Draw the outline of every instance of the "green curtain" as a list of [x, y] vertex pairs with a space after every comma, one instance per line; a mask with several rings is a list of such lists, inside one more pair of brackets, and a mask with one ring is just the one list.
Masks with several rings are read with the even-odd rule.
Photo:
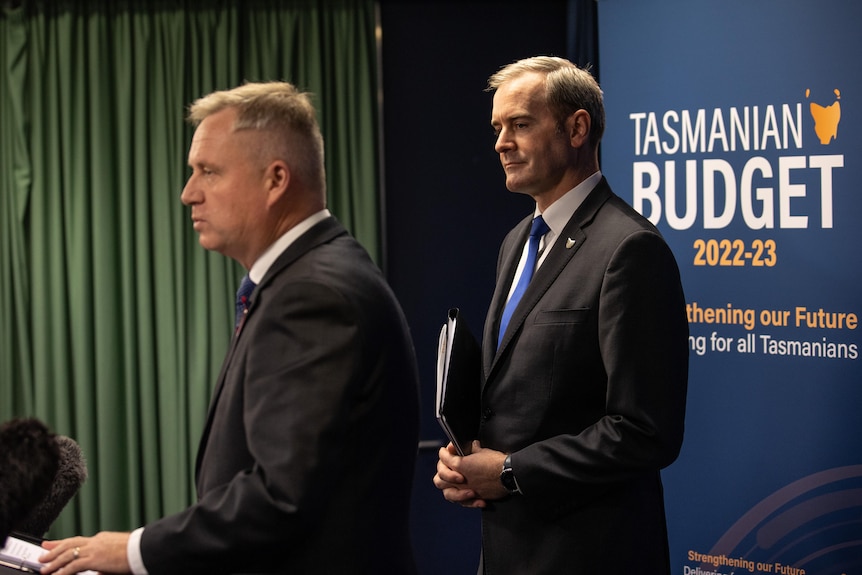
[[28, 1], [0, 10], [0, 294], [0, 422], [21, 414], [39, 417], [59, 433], [76, 438], [87, 457], [90, 479], [49, 532], [55, 537], [106, 530], [129, 530], [192, 503], [194, 459], [213, 384], [231, 333], [233, 293], [243, 272], [233, 261], [201, 249], [179, 196], [188, 173], [186, 155], [193, 130], [183, 120], [189, 103], [201, 95], [248, 81], [287, 80], [314, 94], [326, 145], [329, 207], [380, 262], [375, 15], [372, 0], [264, 1]]

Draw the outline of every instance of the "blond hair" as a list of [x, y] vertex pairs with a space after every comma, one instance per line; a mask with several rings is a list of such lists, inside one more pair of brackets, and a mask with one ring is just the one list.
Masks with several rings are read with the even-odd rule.
[[309, 93], [301, 92], [292, 84], [285, 82], [266, 82], [262, 83], [248, 83], [229, 90], [217, 91], [200, 98], [189, 107], [188, 121], [196, 127], [207, 117], [228, 108], [236, 110], [236, 119], [233, 127], [234, 131], [247, 130], [256, 130], [265, 135], [260, 152], [284, 160], [306, 185], [321, 192], [325, 191], [325, 169], [323, 140]]

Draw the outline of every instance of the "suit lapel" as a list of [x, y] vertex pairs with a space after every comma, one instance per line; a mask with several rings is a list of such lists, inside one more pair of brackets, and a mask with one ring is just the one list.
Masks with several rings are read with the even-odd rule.
[[[500, 269], [504, 271], [497, 279], [496, 287], [489, 308], [489, 313], [492, 317], [490, 323], [486, 321], [486, 330], [483, 335], [483, 369], [487, 375], [495, 353], [495, 349], [498, 336], [500, 320], [514, 277], [521, 254], [529, 232], [532, 214], [520, 222], [516, 228], [520, 228], [520, 232], [516, 236], [508, 245], [504, 245], [501, 255], [503, 260], [500, 264]], [[510, 319], [510, 324], [515, 321], [515, 317]]]
[[[493, 349], [496, 339], [492, 337], [492, 341], [485, 341], [485, 363], [486, 383], [491, 380], [502, 356], [510, 345], [514, 336], [521, 328], [529, 313], [533, 310], [561, 273], [587, 240], [588, 236], [586, 230], [600, 208], [611, 197], [611, 191], [604, 177], [574, 213], [555, 242], [550, 251], [530, 282], [509, 323], [508, 330], [495, 353]], [[499, 282], [492, 299], [491, 309], [494, 316], [494, 326], [499, 326], [499, 321], [508, 291], [511, 285], [527, 233], [530, 217], [520, 224], [524, 229], [517, 246], [509, 250], [504, 264], [508, 280], [504, 284]]]
[[[347, 231], [335, 217], [328, 217], [315, 225], [294, 241], [276, 260], [270, 267], [250, 297], [248, 312], [243, 321], [242, 328], [248, 323], [256, 309], [260, 306], [261, 299], [266, 297], [263, 293], [267, 286], [272, 283], [273, 279], [300, 257], [318, 245], [330, 241], [335, 237]], [[200, 474], [201, 463], [205, 452], [217, 405], [225, 385], [227, 372], [237, 348], [243, 329], [239, 329], [233, 336], [221, 368], [209, 407], [207, 418], [201, 438], [196, 459], [196, 476]]]
[[207, 417], [200, 441], [196, 459], [195, 473], [198, 484], [200, 479], [199, 475], [204, 454], [211, 428], [216, 405], [224, 387], [225, 375], [236, 347], [239, 334], [237, 333], [232, 337], [227, 354], [222, 364], [215, 388], [211, 399]]

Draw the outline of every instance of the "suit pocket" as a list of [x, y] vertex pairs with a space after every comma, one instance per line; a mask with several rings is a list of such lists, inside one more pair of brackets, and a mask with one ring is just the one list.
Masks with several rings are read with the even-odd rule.
[[570, 324], [587, 323], [590, 312], [590, 308], [576, 308], [572, 309], [541, 310], [536, 316], [535, 324]]

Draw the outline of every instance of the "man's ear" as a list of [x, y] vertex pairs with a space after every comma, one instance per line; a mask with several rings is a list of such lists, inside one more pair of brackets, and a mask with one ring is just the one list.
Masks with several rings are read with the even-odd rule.
[[571, 146], [577, 148], [581, 147], [589, 141], [589, 136], [591, 124], [591, 119], [588, 112], [584, 109], [580, 109], [569, 116], [566, 122], [566, 126]]
[[283, 160], [273, 160], [266, 169], [265, 177], [265, 181], [267, 188], [267, 208], [272, 206], [285, 196], [289, 187], [291, 178], [290, 168]]

